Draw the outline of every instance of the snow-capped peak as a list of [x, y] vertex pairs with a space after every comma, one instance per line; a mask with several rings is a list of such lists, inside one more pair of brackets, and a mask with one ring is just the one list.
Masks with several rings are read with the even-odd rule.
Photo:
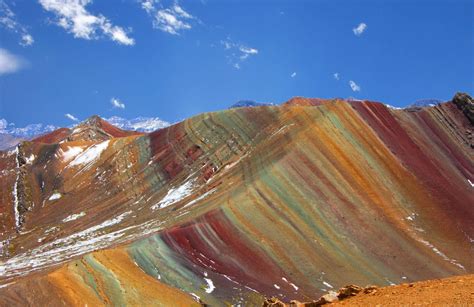
[[127, 119], [116, 116], [112, 116], [112, 117], [104, 119], [111, 124], [115, 126], [124, 130], [131, 130], [143, 132], [151, 132], [160, 129], [165, 128], [171, 124], [156, 117], [139, 117], [132, 119]]
[[37, 124], [30, 124], [24, 127], [16, 127], [14, 123], [9, 123], [4, 119], [0, 119], [0, 134], [8, 134], [17, 137], [25, 139], [29, 139], [35, 136], [47, 133], [55, 130], [59, 127], [53, 125]]

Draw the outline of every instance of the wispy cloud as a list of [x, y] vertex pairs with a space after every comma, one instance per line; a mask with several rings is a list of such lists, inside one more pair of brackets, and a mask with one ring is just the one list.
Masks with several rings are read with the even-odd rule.
[[179, 31], [184, 30], [192, 29], [191, 25], [182, 19], [180, 19], [178, 15], [175, 15], [173, 11], [169, 9], [165, 9], [158, 11], [155, 17], [154, 23], [154, 27], [170, 34], [179, 35]]
[[361, 36], [363, 32], [367, 29], [367, 25], [364, 23], [360, 23], [358, 26], [352, 29], [354, 34], [357, 36]]
[[350, 88], [351, 86], [352, 91], [357, 92], [359, 92], [361, 89], [361, 87], [352, 80], [350, 80], [349, 82]]
[[140, 2], [142, 7], [149, 15], [153, 17], [153, 27], [167, 33], [174, 35], [179, 35], [182, 31], [191, 29], [192, 27], [191, 21], [198, 19], [186, 11], [176, 2], [171, 6], [167, 8], [162, 7], [158, 8], [159, 2], [158, 0], [143, 0]]
[[155, 4], [156, 4], [160, 1], [158, 0], [142, 0], [141, 3], [142, 8], [148, 13], [152, 13], [155, 9]]
[[66, 112], [65, 117], [75, 122], [78, 122], [79, 120], [78, 118], [69, 113], [67, 113]]
[[93, 2], [90, 0], [39, 0], [40, 3], [45, 10], [51, 12], [56, 15], [57, 19], [56, 24], [74, 35], [74, 37], [88, 40], [97, 39], [101, 36], [100, 33], [119, 44], [126, 45], [134, 45], [135, 43], [134, 39], [128, 36], [127, 31], [122, 28], [123, 27], [113, 25], [110, 20], [101, 14], [94, 15], [87, 10], [86, 6]]
[[115, 98], [111, 98], [111, 100], [110, 101], [114, 108], [126, 109], [125, 108], [125, 104], [120, 101], [119, 99]]
[[225, 40], [221, 40], [221, 44], [228, 53], [227, 57], [229, 60], [229, 62], [234, 68], [239, 69], [241, 68], [241, 63], [248, 59], [251, 56], [257, 55], [260, 52], [255, 48], [249, 47], [243, 44], [234, 42], [229, 37]]
[[0, 119], [0, 133], [5, 133], [5, 131], [8, 127], [8, 121], [5, 119]]
[[20, 36], [20, 40], [19, 44], [23, 46], [31, 46], [34, 42], [33, 36], [30, 34], [25, 26], [18, 22], [16, 15], [9, 6], [4, 0], [0, 0], [0, 26], [12, 32], [16, 33]]
[[294, 78], [297, 74], [298, 73], [294, 72], [290, 75], [292, 77], [290, 78]]
[[11, 53], [8, 50], [0, 48], [0, 76], [2, 75], [14, 73], [20, 70], [26, 66], [26, 61], [22, 59], [22, 58]]
[[23, 34], [21, 38], [21, 40], [20, 44], [23, 46], [29, 46], [33, 44], [34, 43], [34, 39], [33, 39], [32, 35], [28, 34]]
[[338, 74], [337, 72], [333, 74], [334, 79], [339, 80], [340, 80], [340, 77], [339, 72]]
[[227, 40], [223, 40], [222, 42], [221, 40], [221, 43], [224, 47], [227, 51], [227, 49], [231, 49], [234, 45], [231, 41]]
[[254, 55], [258, 54], [258, 50], [254, 48], [244, 47], [246, 46], [240, 46], [239, 49], [242, 54], [240, 57], [241, 60], [243, 60], [247, 59], [250, 55]]

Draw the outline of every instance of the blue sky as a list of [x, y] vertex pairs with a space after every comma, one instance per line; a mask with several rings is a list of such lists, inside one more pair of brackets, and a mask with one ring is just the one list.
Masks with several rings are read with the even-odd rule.
[[83, 119], [93, 114], [131, 118], [138, 116], [155, 116], [173, 122], [204, 112], [224, 109], [239, 100], [248, 99], [263, 102], [281, 103], [294, 96], [321, 97], [355, 97], [381, 101], [396, 106], [403, 106], [422, 98], [450, 99], [456, 91], [474, 91], [474, 1], [463, 0], [357, 1], [320, 0], [306, 1], [227, 1], [81, 0], [0, 0], [0, 117], [19, 126], [31, 123], [46, 123], [63, 126], [73, 123], [65, 114]]

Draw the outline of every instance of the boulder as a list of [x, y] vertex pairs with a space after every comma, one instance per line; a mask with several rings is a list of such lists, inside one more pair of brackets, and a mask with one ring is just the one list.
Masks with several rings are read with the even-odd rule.
[[474, 101], [471, 96], [470, 97], [467, 93], [463, 93], [459, 92], [457, 93], [456, 93], [452, 100], [452, 101], [463, 113], [468, 119], [470, 123], [474, 125]]
[[363, 290], [363, 288], [356, 285], [348, 285], [344, 287], [339, 289], [337, 297], [340, 300], [356, 295]]

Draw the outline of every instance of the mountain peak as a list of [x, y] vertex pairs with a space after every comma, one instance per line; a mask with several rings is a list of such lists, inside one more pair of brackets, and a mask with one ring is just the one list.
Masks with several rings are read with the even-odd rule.
[[93, 115], [88, 118], [76, 126], [71, 132], [67, 139], [70, 141], [82, 140], [87, 141], [104, 141], [114, 137], [122, 137], [131, 135], [142, 134], [134, 131], [126, 131], [114, 126], [103, 119], [97, 115]]
[[100, 126], [104, 121], [100, 116], [96, 115], [92, 115], [81, 123], [78, 125]]

